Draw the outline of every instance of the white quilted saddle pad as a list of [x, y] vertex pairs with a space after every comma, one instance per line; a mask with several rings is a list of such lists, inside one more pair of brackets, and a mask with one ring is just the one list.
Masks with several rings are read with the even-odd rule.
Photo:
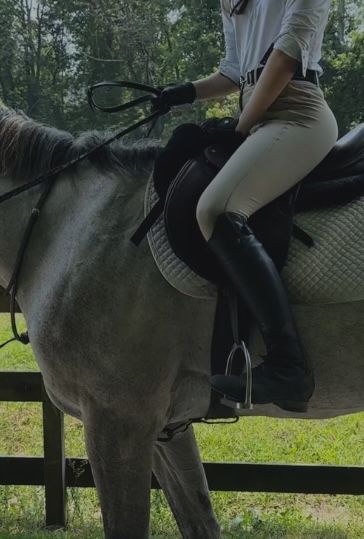
[[[287, 263], [281, 274], [292, 304], [318, 304], [341, 303], [364, 300], [364, 197], [360, 197], [348, 204], [328, 209], [313, 210], [295, 215], [295, 223], [314, 238], [315, 246], [309, 248], [295, 238], [292, 238]], [[192, 297], [210, 299], [216, 298], [216, 287], [196, 274], [182, 261], [175, 255], [168, 241], [162, 215], [148, 233], [148, 242], [155, 261], [164, 278], [175, 288], [181, 292]], [[151, 176], [148, 182], [145, 195], [145, 216], [151, 208], [158, 199]]]

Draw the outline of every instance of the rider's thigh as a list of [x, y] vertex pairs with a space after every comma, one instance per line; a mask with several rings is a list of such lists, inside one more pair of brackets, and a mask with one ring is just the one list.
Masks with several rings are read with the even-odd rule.
[[197, 218], [201, 231], [207, 241], [211, 236], [216, 219], [222, 212], [236, 212], [247, 218], [286, 191], [303, 178], [324, 158], [334, 145], [337, 139], [338, 131], [336, 118], [324, 100], [321, 106], [317, 108], [314, 115], [304, 119], [304, 121], [282, 120], [278, 118], [263, 120], [252, 128], [248, 137], [219, 172], [200, 198], [197, 208]]

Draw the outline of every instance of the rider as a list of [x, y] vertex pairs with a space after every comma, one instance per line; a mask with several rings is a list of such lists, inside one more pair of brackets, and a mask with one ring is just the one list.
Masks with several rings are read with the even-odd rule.
[[[325, 99], [319, 84], [319, 77], [324, 72], [319, 64], [324, 33], [328, 19], [331, 0], [221, 0], [221, 10], [225, 40], [226, 54], [217, 72], [204, 79], [165, 87], [159, 99], [167, 106], [220, 97], [239, 90], [241, 112], [236, 127], [242, 142], [202, 195], [197, 206], [197, 219], [202, 233], [240, 297], [250, 310], [258, 325], [268, 352], [262, 363], [253, 369], [253, 403], [274, 403], [285, 409], [304, 413], [315, 388], [313, 373], [300, 340], [284, 286], [272, 260], [254, 235], [247, 222], [251, 215], [300, 181], [322, 160], [335, 144], [338, 134], [337, 122]], [[245, 395], [244, 381], [240, 377], [219, 375], [212, 378], [212, 388], [234, 400], [242, 403]]]

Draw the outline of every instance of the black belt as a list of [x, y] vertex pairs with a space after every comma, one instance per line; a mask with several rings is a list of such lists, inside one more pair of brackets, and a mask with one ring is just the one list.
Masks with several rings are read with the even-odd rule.
[[[241, 76], [239, 80], [239, 84], [241, 93], [244, 89], [246, 83], [249, 87], [250, 86], [255, 84], [259, 78], [265, 66], [247, 72], [246, 77]], [[299, 71], [296, 72], [292, 78], [292, 80], [304, 80], [316, 84], [318, 87], [319, 85], [318, 71], [307, 69], [305, 78], [302, 73], [301, 67], [300, 65]]]

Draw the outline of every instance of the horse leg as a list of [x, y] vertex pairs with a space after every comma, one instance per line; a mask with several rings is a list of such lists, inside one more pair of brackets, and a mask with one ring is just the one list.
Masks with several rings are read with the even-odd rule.
[[122, 418], [118, 415], [114, 415], [112, 410], [106, 411], [94, 409], [87, 411], [83, 418], [85, 429], [85, 437], [87, 452], [100, 502], [105, 535], [105, 539], [147, 539], [149, 535], [150, 495], [152, 467], [153, 437], [151, 433], [151, 422], [147, 424], [143, 421]]
[[210, 501], [208, 485], [193, 430], [190, 426], [184, 433], [178, 434], [169, 442], [156, 442], [153, 457], [153, 471], [165, 494], [183, 537], [187, 539], [220, 539], [220, 530]]

